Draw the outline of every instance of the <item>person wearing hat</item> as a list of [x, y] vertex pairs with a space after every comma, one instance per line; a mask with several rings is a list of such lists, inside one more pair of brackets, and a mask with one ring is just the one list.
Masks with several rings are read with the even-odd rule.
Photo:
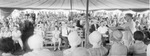
[[113, 30], [119, 30], [117, 29], [122, 30], [123, 30], [122, 33], [123, 31], [123, 36], [122, 40], [123, 40], [125, 45], [128, 47], [129, 47], [130, 43], [134, 40], [133, 35], [133, 34], [136, 30], [135, 23], [133, 20], [132, 14], [131, 13], [127, 13], [126, 15], [125, 13], [125, 18], [127, 22], [125, 24], [115, 27], [108, 27]]
[[122, 40], [123, 35], [121, 31], [117, 30], [115, 31], [114, 31], [110, 34], [112, 34], [111, 38], [111, 42], [112, 40], [113, 42], [110, 49], [109, 54], [108, 56], [127, 56], [127, 47], [121, 42]]
[[81, 44], [81, 37], [77, 35], [79, 34], [75, 31], [74, 31], [72, 32], [68, 35], [69, 45], [72, 47], [68, 49], [63, 51], [63, 56], [72, 56], [72, 52], [74, 52], [74, 50], [78, 49], [76, 48], [81, 48], [77, 46]]
[[90, 54], [90, 56], [102, 56], [107, 55], [108, 50], [102, 45], [102, 38], [101, 34], [97, 31], [92, 32], [89, 36], [89, 41], [93, 46], [93, 47], [88, 49], [88, 50]]
[[29, 36], [28, 42], [27, 40], [29, 46], [32, 51], [29, 52], [24, 54], [23, 56], [54, 56], [54, 55], [49, 49], [45, 49], [43, 46], [43, 42], [44, 40], [42, 36], [40, 35], [38, 34], [40, 33], [35, 32], [34, 35], [33, 34], [30, 38]]

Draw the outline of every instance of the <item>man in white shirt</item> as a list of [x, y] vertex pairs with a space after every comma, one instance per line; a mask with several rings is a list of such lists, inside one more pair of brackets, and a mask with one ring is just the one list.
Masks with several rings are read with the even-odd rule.
[[69, 32], [68, 31], [67, 24], [64, 22], [62, 22], [62, 28], [61, 33], [62, 37], [62, 41], [65, 41], [65, 47], [67, 48], [69, 44], [67, 36], [68, 36]]
[[135, 26], [135, 22], [133, 20], [132, 14], [131, 13], [127, 13], [125, 16], [125, 18], [127, 22], [124, 24], [117, 27], [111, 27], [110, 29], [116, 30], [120, 29], [125, 30], [121, 32], [123, 32], [123, 36], [122, 40], [123, 40], [125, 45], [128, 47], [129, 47], [130, 41], [131, 43], [134, 39], [133, 38], [133, 34], [136, 30]]

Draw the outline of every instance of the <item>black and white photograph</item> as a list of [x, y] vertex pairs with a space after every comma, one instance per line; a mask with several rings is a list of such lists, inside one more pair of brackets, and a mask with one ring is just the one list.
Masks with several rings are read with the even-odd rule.
[[150, 56], [150, 0], [0, 0], [0, 56]]

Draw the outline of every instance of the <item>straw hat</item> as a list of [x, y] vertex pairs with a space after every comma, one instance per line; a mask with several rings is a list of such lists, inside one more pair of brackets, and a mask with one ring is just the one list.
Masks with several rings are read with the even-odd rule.
[[122, 32], [118, 30], [112, 32], [112, 37], [116, 39], [114, 40], [120, 41], [121, 41], [121, 40], [123, 36]]

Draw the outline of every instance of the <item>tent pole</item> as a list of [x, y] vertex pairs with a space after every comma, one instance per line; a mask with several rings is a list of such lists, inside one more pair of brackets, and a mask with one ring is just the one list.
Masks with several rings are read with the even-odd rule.
[[89, 29], [89, 21], [88, 17], [89, 7], [89, 0], [87, 0], [86, 3], [86, 22], [85, 35], [85, 45], [86, 49], [88, 47], [87, 44], [88, 46], [88, 41]]
[[73, 16], [72, 18], [72, 0], [70, 0], [70, 10], [71, 8], [70, 15], [71, 13], [70, 17], [72, 21]]

